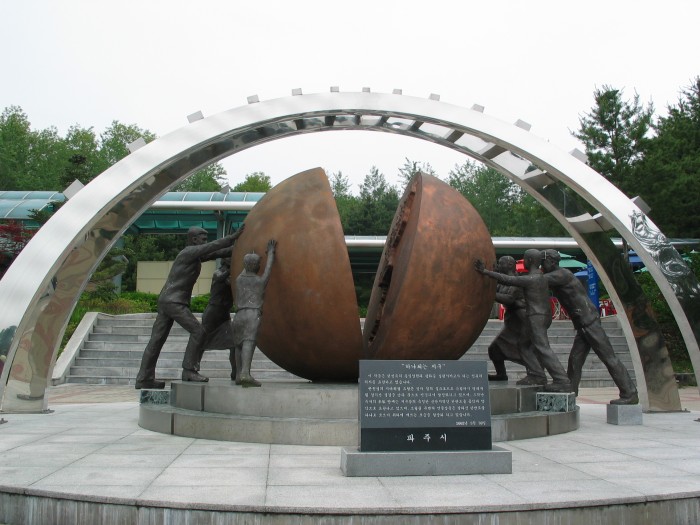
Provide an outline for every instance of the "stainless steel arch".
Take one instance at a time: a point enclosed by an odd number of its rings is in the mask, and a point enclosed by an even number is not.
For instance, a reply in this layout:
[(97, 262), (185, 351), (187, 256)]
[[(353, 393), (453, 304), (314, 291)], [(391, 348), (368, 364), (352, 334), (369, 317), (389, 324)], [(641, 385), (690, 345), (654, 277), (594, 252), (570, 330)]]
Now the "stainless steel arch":
[[(668, 356), (657, 328), (649, 321), (643, 299), (629, 292), (629, 280), (617, 274), (625, 271), (616, 261), (604, 231), (613, 227), (636, 250), (653, 275), (672, 308), (689, 349), (696, 372), (700, 371), (698, 340), (700, 321), (692, 306), (700, 293), (696, 277), (678, 264), (677, 254), (637, 204), (576, 158), (527, 133), (524, 122), (511, 125), (472, 110), (429, 99), (366, 92), (301, 95), (296, 89), (293, 96), (262, 102), (251, 96), (250, 104), (198, 120), (139, 149), (109, 169), (75, 195), (34, 237), (0, 282), (0, 341), (10, 341), (0, 387), (0, 411), (43, 411), (47, 406), (44, 392), (65, 326), (79, 295), (97, 264), (130, 223), (164, 192), (198, 168), (249, 147), (298, 134), (335, 130), (363, 130), (393, 133), (427, 140), (462, 152), (499, 170), (535, 196), (570, 232), (597, 268), (615, 303), (624, 304), (629, 315), (620, 317), (631, 349), (643, 405), (650, 410), (679, 410), (680, 403)], [(562, 183), (586, 200), (599, 214), (566, 217), (549, 193)]]

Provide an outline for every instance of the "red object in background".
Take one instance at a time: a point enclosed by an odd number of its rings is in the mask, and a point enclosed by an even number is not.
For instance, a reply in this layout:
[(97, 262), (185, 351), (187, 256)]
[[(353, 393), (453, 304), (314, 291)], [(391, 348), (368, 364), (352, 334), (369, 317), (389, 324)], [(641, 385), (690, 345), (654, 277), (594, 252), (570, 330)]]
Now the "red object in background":
[(565, 309), (561, 305), (556, 297), (550, 297), (550, 304), (552, 315), (552, 320), (564, 320), (571, 319)]
[[(556, 297), (550, 297), (550, 303), (553, 320), (566, 320), (570, 319), (569, 315), (559, 302)], [(600, 301), (600, 316), (605, 317), (609, 315), (616, 315), (616, 310), (611, 299), (605, 299)], [(504, 320), (505, 308), (503, 305), (499, 304), (498, 316), (499, 320)]]
[(24, 225), (19, 221), (9, 221), (0, 223), (0, 278), (29, 241), (35, 232), (25, 229)]
[(528, 273), (524, 266), (524, 260), (522, 259), (516, 261), (516, 273)]
[(599, 302), (599, 309), (601, 317), (605, 317), (609, 315), (616, 315), (616, 310), (613, 303), (611, 299), (604, 299)]
[[(565, 320), (569, 319), (569, 315), (559, 302), (555, 297), (550, 297), (550, 304), (552, 315), (552, 320)], [(499, 304), (498, 316), (499, 320), (503, 320), (505, 312), (505, 307), (501, 304)]]

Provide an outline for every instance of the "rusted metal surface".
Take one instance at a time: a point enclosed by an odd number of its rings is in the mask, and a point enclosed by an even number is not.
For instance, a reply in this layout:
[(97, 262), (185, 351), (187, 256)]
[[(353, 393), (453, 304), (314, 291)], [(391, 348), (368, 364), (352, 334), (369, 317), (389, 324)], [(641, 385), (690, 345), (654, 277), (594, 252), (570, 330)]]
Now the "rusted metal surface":
[(322, 169), (316, 168), (293, 176), (273, 188), (257, 203), (245, 220), (245, 231), (234, 246), (232, 257), (232, 284), (242, 269), (242, 262), (244, 254), (254, 251), (263, 257), (262, 266), (266, 263), (265, 249), (269, 238), (278, 240), (276, 258), (266, 292), (257, 344), (263, 353), (279, 366), (299, 376), (316, 381), (357, 381), (358, 363), (362, 353), (362, 338), (357, 304), (350, 264), (339, 216), (326, 174)]
[(491, 268), (495, 261), (495, 252), (488, 230), (473, 206), (458, 192), (435, 177), (419, 174), (412, 181), (401, 200), (388, 237), (375, 281), (364, 329), (365, 357), (373, 359), (459, 359), (477, 338), (487, 321), (495, 296), (495, 281), (485, 278), (474, 270), (473, 261), (478, 258)]

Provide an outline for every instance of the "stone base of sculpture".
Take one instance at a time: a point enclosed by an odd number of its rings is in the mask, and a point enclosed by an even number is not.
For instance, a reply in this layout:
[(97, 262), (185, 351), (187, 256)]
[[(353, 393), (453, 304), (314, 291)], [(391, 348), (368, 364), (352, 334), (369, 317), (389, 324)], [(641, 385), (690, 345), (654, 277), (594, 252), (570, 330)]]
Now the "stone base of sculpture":
[[(217, 440), (263, 443), (357, 447), (359, 440), (357, 384), (313, 383), (302, 381), (264, 381), (261, 388), (243, 390), (231, 381), (213, 380), (206, 384), (174, 381), (171, 387), (169, 404), (145, 401), (140, 405), (139, 425), (148, 430), (181, 436)], [(535, 397), (540, 387), (521, 387), (510, 385), (490, 385), (490, 393), (492, 442), (498, 442), (547, 436), (576, 430), (579, 426), (579, 409), (567, 412), (537, 412)]]

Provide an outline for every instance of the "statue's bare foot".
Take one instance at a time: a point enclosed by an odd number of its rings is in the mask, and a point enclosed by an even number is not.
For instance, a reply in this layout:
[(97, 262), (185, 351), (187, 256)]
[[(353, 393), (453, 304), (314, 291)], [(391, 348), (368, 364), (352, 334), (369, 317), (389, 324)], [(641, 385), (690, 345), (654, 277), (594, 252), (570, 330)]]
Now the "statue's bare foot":
[(240, 379), (240, 383), (236, 383), (244, 387), (244, 388), (249, 387), (260, 387), (261, 383), (254, 379), (251, 375), (247, 374), (242, 374)]

